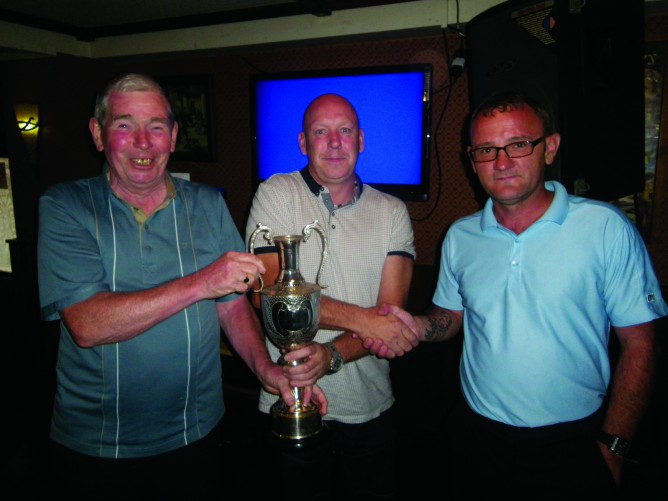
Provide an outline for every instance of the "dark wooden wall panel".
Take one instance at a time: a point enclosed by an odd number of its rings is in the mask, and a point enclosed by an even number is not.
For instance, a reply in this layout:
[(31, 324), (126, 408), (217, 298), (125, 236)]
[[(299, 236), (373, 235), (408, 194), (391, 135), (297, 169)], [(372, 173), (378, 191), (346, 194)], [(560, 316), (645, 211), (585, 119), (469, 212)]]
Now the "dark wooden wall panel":
[[(658, 277), (665, 291), (668, 291), (668, 63), (664, 63), (663, 88), (661, 118), (655, 180), (653, 205), (652, 224), (649, 242), (649, 248)], [(646, 42), (659, 43), (665, 48), (664, 57), (668, 57), (668, 13), (646, 17)]]

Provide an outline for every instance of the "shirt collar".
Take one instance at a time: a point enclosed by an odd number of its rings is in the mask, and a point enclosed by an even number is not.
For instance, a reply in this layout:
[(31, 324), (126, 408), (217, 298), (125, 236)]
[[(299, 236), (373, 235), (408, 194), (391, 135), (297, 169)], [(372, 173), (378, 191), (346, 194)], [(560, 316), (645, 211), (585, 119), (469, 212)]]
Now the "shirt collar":
[[(543, 215), (535, 222), (542, 221), (551, 221), (558, 224), (562, 224), (566, 218), (568, 211), (568, 194), (564, 186), (560, 183), (556, 181), (545, 181), (545, 186), (548, 191), (554, 192), (554, 197), (550, 205)], [(496, 227), (498, 223), (493, 211), (493, 202), (490, 197), (485, 204), (483, 210), (480, 224), (482, 230), (489, 227)]]
[[(140, 223), (145, 221), (147, 217), (142, 210), (119, 198), (112, 190), (110, 184), (110, 166), (105, 162), (103, 166), (103, 175), (106, 182), (107, 190), (108, 188), (110, 194), (122, 201), (132, 208), (134, 216)], [(177, 190), (171, 175), (168, 171), (165, 171), (165, 177), (166, 193), (165, 198), (160, 205), (154, 212), (156, 212), (166, 207), (172, 200), (176, 198)]]
[[(321, 195), (326, 204), (328, 199), (331, 205), (331, 198), (329, 198), (329, 191), (326, 187), (319, 184), (313, 177), (309, 171), (308, 166), (299, 171), (310, 191), (317, 197)], [(355, 187), (353, 199), (347, 204), (337, 207), (332, 205), (331, 210), (347, 205), (354, 204), (361, 196), (363, 189), (363, 183), (357, 174), (355, 174)]]

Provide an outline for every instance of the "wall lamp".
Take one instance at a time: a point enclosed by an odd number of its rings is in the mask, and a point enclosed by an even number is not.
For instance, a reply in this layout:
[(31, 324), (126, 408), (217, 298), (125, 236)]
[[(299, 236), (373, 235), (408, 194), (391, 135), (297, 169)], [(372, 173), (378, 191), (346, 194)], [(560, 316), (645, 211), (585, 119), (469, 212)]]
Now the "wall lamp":
[(26, 150), (29, 160), (36, 164), (38, 156), (38, 145), (40, 134), (40, 127), (39, 108), (37, 104), (15, 104), (14, 107), (16, 117), (17, 125), (20, 131), (20, 134), (26, 147)]
[(16, 121), (20, 131), (22, 132), (27, 132), (32, 131), (38, 128), (39, 124), (35, 119), (34, 117), (30, 116), (27, 121), (20, 121), (22, 120)]
[(36, 134), (39, 127), (39, 114), (38, 105), (34, 104), (16, 104), (14, 105), (17, 122), (17, 126), (22, 133), (31, 133)]

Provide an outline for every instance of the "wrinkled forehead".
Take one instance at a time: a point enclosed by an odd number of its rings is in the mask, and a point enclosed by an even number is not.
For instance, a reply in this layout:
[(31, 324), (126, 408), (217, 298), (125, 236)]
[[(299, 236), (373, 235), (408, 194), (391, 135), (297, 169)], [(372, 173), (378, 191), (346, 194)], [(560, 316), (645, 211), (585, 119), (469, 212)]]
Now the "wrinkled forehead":
[(544, 134), (544, 126), (539, 116), (529, 107), (511, 108), (506, 107), (502, 109), (497, 108), (487, 113), (481, 113), (474, 119), (470, 131), (470, 138), (471, 144), (476, 144), (490, 142), (494, 142), (500, 138), (515, 139), (537, 137)]
[(173, 117), (170, 105), (165, 96), (161, 93), (152, 89), (145, 90), (119, 91), (110, 93), (108, 99), (107, 121), (111, 120), (120, 115), (129, 116), (150, 116), (156, 119), (165, 120), (173, 125)]

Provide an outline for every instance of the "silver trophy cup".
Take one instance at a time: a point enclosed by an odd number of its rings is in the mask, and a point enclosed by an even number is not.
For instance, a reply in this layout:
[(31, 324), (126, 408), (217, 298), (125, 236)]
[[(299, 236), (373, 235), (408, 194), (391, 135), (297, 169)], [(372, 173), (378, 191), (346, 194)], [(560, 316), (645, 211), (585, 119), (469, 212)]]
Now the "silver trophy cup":
[[(327, 239), (317, 220), (303, 228), (301, 235), (290, 235), (274, 236), (271, 229), (259, 222), (250, 238), (249, 245), (250, 253), (254, 253), (254, 242), (260, 233), (267, 242), (276, 245), (279, 253), (280, 272), (275, 284), (265, 288), (261, 275), (259, 278), (260, 288), (253, 291), (261, 294), (261, 306), (263, 323), (270, 339), (283, 353), (296, 349), (312, 342), (318, 329), (320, 318), (320, 299), (321, 289), (325, 287), (320, 284), (320, 275), (327, 257)], [(290, 447), (301, 448), (307, 440), (319, 434), (323, 430), (319, 409), (314, 403), (303, 405), (303, 390), (295, 386), (292, 390), (296, 403), (291, 409), (281, 398), (271, 408), (272, 433)], [(306, 282), (301, 275), (299, 268), (299, 256), (300, 244), (307, 242), (313, 230), (317, 231), (322, 239), (322, 257), (315, 284)], [(282, 355), (277, 362), (284, 365), (288, 364)], [(299, 365), (302, 361), (294, 361), (291, 365)]]

